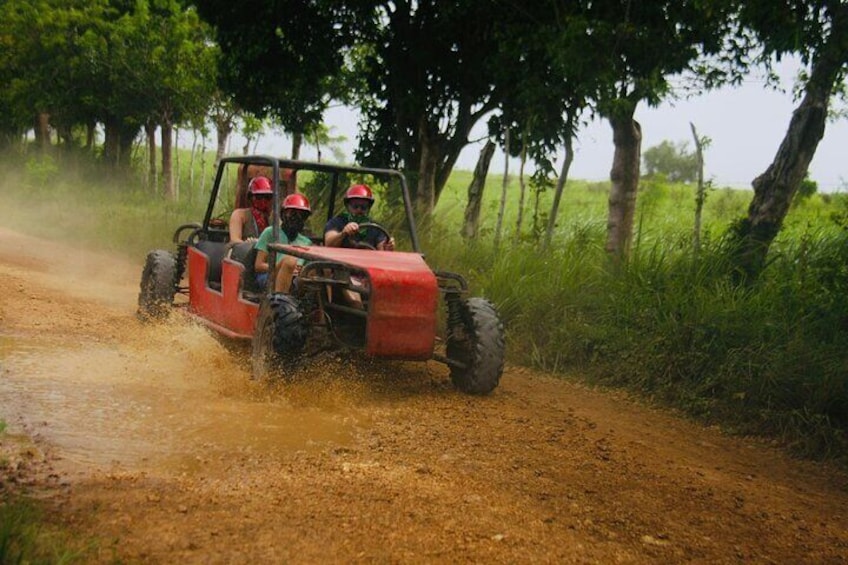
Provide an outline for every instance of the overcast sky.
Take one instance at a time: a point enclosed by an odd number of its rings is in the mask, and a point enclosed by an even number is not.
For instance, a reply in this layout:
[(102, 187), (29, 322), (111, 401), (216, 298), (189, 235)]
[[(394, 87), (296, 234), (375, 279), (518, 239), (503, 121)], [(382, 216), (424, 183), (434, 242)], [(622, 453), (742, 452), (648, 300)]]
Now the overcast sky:
[[(779, 67), (785, 94), (766, 88), (764, 81), (753, 75), (740, 86), (706, 93), (695, 98), (665, 103), (654, 109), (641, 105), (637, 108), (636, 119), (641, 123), (643, 134), (643, 150), (667, 140), (677, 143), (687, 141), (691, 150), (693, 143), (689, 122), (693, 122), (700, 135), (710, 137), (712, 142), (705, 154), (705, 176), (719, 186), (750, 188), (752, 179), (764, 171), (772, 160), (785, 133), (797, 102), (793, 100), (791, 92), (797, 65), (787, 63)], [(839, 191), (848, 192), (848, 118), (829, 123), (810, 168), (811, 178), (817, 182), (821, 191), (832, 192)], [(612, 136), (608, 122), (596, 120), (579, 132), (570, 177), (591, 180), (608, 180), (613, 153)], [(324, 121), (332, 129), (332, 135), (343, 135), (348, 138), (343, 148), (349, 161), (353, 157), (358, 121), (356, 113), (350, 109), (337, 107), (328, 111)], [(290, 140), (267, 135), (257, 146), (257, 151), (285, 155), (290, 153)], [(483, 141), (467, 146), (458, 160), (457, 168), (473, 170)], [(503, 154), (498, 152), (492, 162), (490, 172), (503, 172)], [(314, 148), (305, 147), (300, 158), (315, 159)], [(486, 129), (481, 123), (470, 138), (481, 137)], [(518, 162), (513, 160), (510, 164), (510, 174), (518, 172)]]

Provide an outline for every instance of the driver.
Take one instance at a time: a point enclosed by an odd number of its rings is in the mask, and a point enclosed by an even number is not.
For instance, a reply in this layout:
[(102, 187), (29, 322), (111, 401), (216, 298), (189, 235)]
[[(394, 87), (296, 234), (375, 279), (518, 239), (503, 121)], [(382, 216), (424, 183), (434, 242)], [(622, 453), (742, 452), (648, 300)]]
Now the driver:
[(344, 197), (345, 211), (329, 220), (324, 229), (324, 245), (335, 247), (356, 247), (356, 243), (364, 243), (378, 250), (393, 251), (395, 242), (393, 238), (388, 238), (383, 231), (372, 227), (360, 227), (360, 224), (372, 223), (369, 213), (374, 201), (372, 190), (364, 184), (350, 186)]

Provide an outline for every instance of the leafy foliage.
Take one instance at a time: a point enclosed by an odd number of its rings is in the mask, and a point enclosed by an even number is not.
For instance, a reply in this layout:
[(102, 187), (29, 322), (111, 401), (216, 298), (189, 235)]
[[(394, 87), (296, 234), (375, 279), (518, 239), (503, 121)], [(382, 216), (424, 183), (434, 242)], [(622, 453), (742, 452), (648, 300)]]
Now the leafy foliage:
[(234, 96), (240, 107), (260, 117), (272, 115), (289, 131), (303, 133), (320, 122), (330, 97), (340, 95), (341, 71), (349, 38), (349, 26), (342, 25), (343, 11), (337, 11), (331, 2), (303, 2), (291, 0), (270, 3), (258, 0), (234, 3), (226, 0), (199, 0), (195, 3), (200, 14), (215, 26), (217, 40), (222, 52), (220, 65), (222, 89)]
[(793, 206), (796, 206), (803, 201), (808, 199), (818, 191), (818, 183), (807, 176), (800, 184), (793, 198)]
[(92, 117), (100, 98), (102, 83), (100, 70), (99, 50), (107, 33), (108, 20), (112, 13), (106, 0), (61, 2), (54, 0), (41, 0), (35, 1), (9, 0), (0, 4), (0, 35), (4, 47), (0, 56), (0, 75), (8, 79), (0, 97), (7, 111), (4, 129), (13, 130), (31, 122), (37, 112), (49, 112), (57, 116), (60, 124), (68, 125)]
[(497, 40), (493, 30), (495, 10), (491, 3), (477, 1), (449, 4), (429, 0), (425, 2), (377, 2), (372, 12), (360, 14), (360, 41), (368, 47), (355, 51), (354, 71), (363, 78), (355, 97), (363, 109), (362, 136), (357, 158), (365, 164), (383, 166), (387, 163), (409, 170), (413, 178), (413, 188), (430, 208), (437, 202), (460, 151), (467, 144), (470, 130), (482, 116), (496, 107), (496, 94), (492, 87), (491, 70), (485, 61), (497, 51)]
[(643, 158), (645, 165), (645, 172), (646, 176), (663, 175), (669, 182), (692, 182), (697, 178), (698, 169), (697, 154), (688, 150), (688, 143), (682, 142), (677, 144), (664, 140), (659, 144), (648, 149), (643, 152)]

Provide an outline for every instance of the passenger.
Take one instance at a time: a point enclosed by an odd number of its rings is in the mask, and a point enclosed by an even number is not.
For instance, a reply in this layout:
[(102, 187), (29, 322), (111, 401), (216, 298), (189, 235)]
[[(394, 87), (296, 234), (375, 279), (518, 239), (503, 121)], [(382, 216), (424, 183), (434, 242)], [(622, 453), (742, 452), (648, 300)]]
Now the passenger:
[[(311, 208), (308, 199), (304, 195), (295, 193), (287, 196), (284, 200), (281, 212), (281, 223), (278, 242), (282, 244), (287, 244), (307, 246), (312, 244), (311, 238), (303, 234), (306, 220), (311, 215)], [(276, 273), (274, 281), (274, 292), (289, 293), (294, 278), (305, 260), (296, 257), (276, 252)], [(267, 227), (261, 234), (255, 245), (257, 252), (254, 267), (258, 284), (261, 288), (265, 288), (269, 274), (269, 245), (273, 236), (273, 231), (272, 227)]]
[(265, 175), (252, 178), (248, 186), (248, 194), (249, 208), (240, 208), (233, 211), (229, 223), (229, 235), (231, 243), (255, 242), (261, 233), (268, 227), (273, 195), (271, 182)]
[(335, 247), (356, 247), (356, 243), (364, 243), (375, 249), (390, 251), (394, 250), (395, 243), (393, 238), (388, 238), (384, 231), (371, 227), (360, 228), (360, 224), (373, 223), (369, 215), (370, 209), (374, 202), (372, 191), (367, 185), (359, 184), (350, 187), (345, 194), (344, 201), (346, 210), (328, 221), (324, 229), (324, 245)]

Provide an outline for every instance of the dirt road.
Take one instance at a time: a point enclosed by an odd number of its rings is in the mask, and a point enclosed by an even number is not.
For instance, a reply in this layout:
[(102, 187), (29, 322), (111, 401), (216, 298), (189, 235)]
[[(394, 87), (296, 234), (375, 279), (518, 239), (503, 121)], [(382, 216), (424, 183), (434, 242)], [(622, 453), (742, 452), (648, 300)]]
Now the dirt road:
[(269, 390), (250, 381), (238, 348), (230, 351), (204, 330), (179, 320), (157, 327), (144, 326), (133, 317), (142, 258), (117, 259), (0, 229), (0, 416), (16, 431), (35, 435), (46, 460), (38, 480), (52, 520), (98, 542), (88, 556), (92, 562), (198, 563), (439, 562), (662, 563), (843, 563), (848, 561), (848, 478), (823, 465), (794, 461), (768, 447), (699, 427), (667, 413), (642, 406), (619, 393), (601, 392), (518, 368), (507, 368), (500, 387), (488, 398), (467, 397), (454, 391), (440, 364), (377, 364), (328, 358), (289, 385)]

